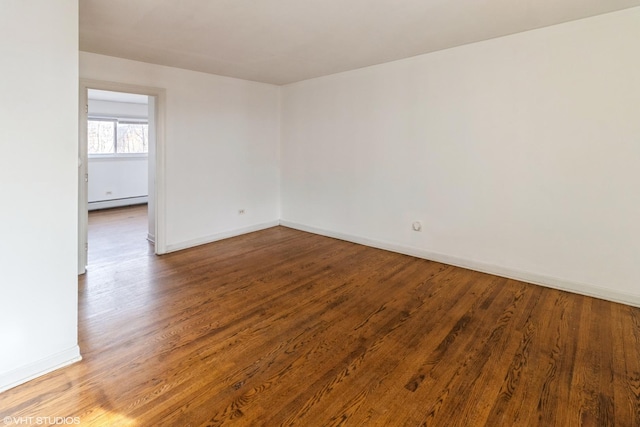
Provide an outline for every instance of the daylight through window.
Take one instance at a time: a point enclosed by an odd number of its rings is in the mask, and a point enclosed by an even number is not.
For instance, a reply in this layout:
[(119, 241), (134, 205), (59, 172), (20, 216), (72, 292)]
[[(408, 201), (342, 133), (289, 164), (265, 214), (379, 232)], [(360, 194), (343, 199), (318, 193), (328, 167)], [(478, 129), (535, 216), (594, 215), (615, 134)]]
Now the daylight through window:
[(137, 121), (129, 121), (113, 119), (92, 119), (88, 119), (88, 151), (89, 155), (117, 154), (139, 154), (148, 153), (148, 123)]

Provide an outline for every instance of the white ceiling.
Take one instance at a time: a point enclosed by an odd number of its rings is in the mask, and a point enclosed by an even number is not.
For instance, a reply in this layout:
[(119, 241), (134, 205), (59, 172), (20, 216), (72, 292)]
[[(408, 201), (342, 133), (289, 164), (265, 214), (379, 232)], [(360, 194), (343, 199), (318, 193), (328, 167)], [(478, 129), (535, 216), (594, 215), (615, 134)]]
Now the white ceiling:
[(80, 0), (80, 50), (221, 75), (276, 84), (284, 84), (381, 63), (613, 11), (640, 5), (640, 0), (134, 0)]

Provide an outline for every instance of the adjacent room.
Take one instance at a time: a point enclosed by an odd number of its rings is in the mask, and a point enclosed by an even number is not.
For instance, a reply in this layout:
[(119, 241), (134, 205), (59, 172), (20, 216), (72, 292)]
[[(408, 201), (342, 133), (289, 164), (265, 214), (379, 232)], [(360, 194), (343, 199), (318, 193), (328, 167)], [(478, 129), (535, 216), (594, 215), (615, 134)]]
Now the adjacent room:
[(87, 269), (105, 262), (123, 260), (153, 251), (154, 231), (149, 227), (154, 223), (148, 220), (149, 210), (149, 181), (154, 179), (150, 174), (148, 153), (150, 137), (149, 124), (156, 122), (148, 117), (154, 114), (147, 95), (88, 89), (86, 145), (87, 178), (86, 199), (80, 201), (81, 206), (86, 206), (88, 211), (88, 223), (86, 241), (87, 259), (82, 261)]
[(88, 117), (87, 136), (89, 165), (88, 206), (89, 210), (105, 209), (129, 205), (144, 204), (148, 203), (148, 170), (149, 134), (148, 127), (149, 119), (148, 96), (144, 95), (88, 89)]
[(6, 424), (147, 425), (456, 426), (640, 426), (640, 194), (634, 185), (640, 181), (640, 0), (506, 2), (502, 1), (356, 0), (179, 1), (3, 0), (0, 15), (1, 166), (0, 255), (0, 416)]

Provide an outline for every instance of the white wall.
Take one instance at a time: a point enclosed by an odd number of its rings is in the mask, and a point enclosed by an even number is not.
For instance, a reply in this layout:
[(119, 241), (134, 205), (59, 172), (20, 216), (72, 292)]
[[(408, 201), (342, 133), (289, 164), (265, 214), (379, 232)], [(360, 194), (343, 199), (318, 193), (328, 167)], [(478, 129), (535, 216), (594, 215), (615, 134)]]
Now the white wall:
[(80, 356), (77, 344), (77, 242), (78, 158), (77, 154), (78, 112), (78, 2), (74, 0), (3, 0), (0, 21), (0, 144), (2, 151), (0, 158), (0, 197), (2, 204), (0, 211), (0, 337), (0, 391), (37, 375), (76, 360)]
[(148, 158), (145, 156), (110, 157), (89, 158), (88, 168), (89, 172), (88, 194), (89, 208), (92, 209), (92, 203), (106, 201), (135, 198), (145, 198), (148, 194)]
[[(282, 95), (282, 217), (285, 224), (477, 269), (640, 305), (640, 81), (640, 7), (624, 11), (285, 86)], [(423, 222), (423, 232), (411, 231), (411, 223), (417, 219)]]
[[(278, 86), (264, 84), (81, 52), (80, 57), (80, 77), (87, 79), (110, 81), (166, 89), (166, 122), (165, 126), (166, 148), (166, 240), (168, 250), (174, 250), (226, 236), (278, 224)], [(245, 215), (237, 215), (240, 209), (245, 209)]]
[(99, 100), (93, 99), (88, 99), (88, 112), (89, 116), (100, 116), (125, 118), (148, 119), (148, 104)]
[[(148, 193), (148, 156), (133, 155), (131, 156), (107, 157), (89, 157), (88, 164), (89, 181), (88, 186), (88, 195), (89, 209), (99, 209), (108, 207), (121, 206), (128, 204), (146, 202)], [(89, 116), (143, 119), (148, 120), (148, 104), (143, 104), (95, 100), (89, 99), (88, 104)]]

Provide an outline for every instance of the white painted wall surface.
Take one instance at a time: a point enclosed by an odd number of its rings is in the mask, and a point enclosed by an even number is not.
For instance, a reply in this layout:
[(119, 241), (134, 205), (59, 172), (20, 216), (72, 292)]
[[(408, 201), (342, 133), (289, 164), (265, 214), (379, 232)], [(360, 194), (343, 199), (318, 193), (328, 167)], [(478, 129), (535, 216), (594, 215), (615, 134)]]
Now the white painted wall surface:
[(88, 108), (89, 116), (105, 116), (110, 117), (114, 116), (122, 118), (148, 119), (148, 104), (122, 102), (88, 99)]
[[(174, 250), (213, 240), (241, 232), (277, 224), (278, 218), (278, 86), (224, 77), (81, 52), (80, 57), (80, 74), (81, 78), (166, 88), (166, 171), (166, 238), (168, 250)], [(245, 215), (238, 215), (238, 209), (245, 209)]]
[(89, 171), (88, 199), (89, 203), (101, 201), (139, 197), (144, 197), (148, 195), (148, 158), (145, 156), (133, 156), (131, 157), (110, 157), (90, 158), (88, 167)]
[[(619, 12), (285, 86), (282, 95), (282, 218), (285, 224), (545, 284), (640, 305), (640, 105), (640, 7)], [(423, 222), (423, 232), (413, 232), (410, 224), (417, 219)]]
[(0, 17), (0, 141), (0, 197), (2, 204), (0, 211), (0, 337), (0, 391), (79, 358), (77, 342), (77, 302), (78, 154), (78, 2), (73, 0), (2, 0)]

